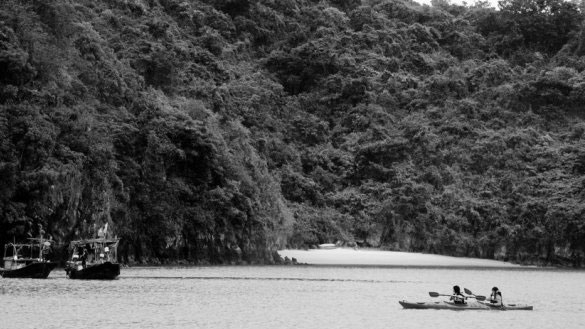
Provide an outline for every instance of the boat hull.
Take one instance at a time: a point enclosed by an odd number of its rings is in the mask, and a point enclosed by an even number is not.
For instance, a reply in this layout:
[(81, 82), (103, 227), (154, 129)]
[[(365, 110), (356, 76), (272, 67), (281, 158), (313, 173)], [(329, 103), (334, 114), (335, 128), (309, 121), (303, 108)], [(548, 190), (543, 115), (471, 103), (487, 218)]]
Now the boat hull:
[(524, 304), (504, 304), (503, 306), (499, 306), (492, 304), (488, 302), (479, 302), (485, 305), (490, 309), (499, 310), (533, 310), (533, 306)]
[(57, 265), (57, 263), (49, 262), (34, 262), (32, 263), (20, 268), (12, 270), (5, 269), (3, 270), (0, 269), (0, 276), (7, 278), (38, 278), (43, 279), (48, 277), (50, 273)]
[(503, 307), (499, 306), (494, 306), (488, 303), (475, 302), (471, 302), (466, 304), (455, 304), (451, 302), (442, 301), (440, 302), (417, 302), (399, 301), (400, 305), (401, 305), (406, 309), (434, 309), (445, 310), (443, 309), (452, 310), (533, 310), (533, 306), (522, 304), (507, 304)]
[(67, 276), (71, 279), (94, 280), (112, 280), (117, 278), (120, 274), (120, 264), (116, 263), (106, 262), (102, 264), (95, 264), (89, 265), (84, 268), (81, 268), (77, 266), (67, 266), (65, 270), (66, 270)]

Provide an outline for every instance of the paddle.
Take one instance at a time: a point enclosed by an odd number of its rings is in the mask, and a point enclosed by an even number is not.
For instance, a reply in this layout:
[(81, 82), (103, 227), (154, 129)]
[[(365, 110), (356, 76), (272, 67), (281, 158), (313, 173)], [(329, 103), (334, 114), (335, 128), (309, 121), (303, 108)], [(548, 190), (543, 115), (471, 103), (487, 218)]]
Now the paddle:
[(431, 297), (435, 297), (444, 296), (450, 297), (451, 295), (436, 293), (438, 292), (429, 292), (429, 294)]
[(473, 295), (469, 297), (471, 297), (477, 299), (479, 301), (485, 301), (486, 299), (486, 297), (481, 295), (476, 295), (472, 293), (469, 289), (465, 288), (464, 287), (464, 292), (469, 295)]
[[(469, 298), (474, 298), (478, 300), (479, 301), (483, 301), (487, 298), (484, 296), (476, 296), (471, 293), (468, 293), (466, 290), (466, 293), (474, 296), (466, 296)], [(432, 297), (436, 297), (443, 296), (450, 297), (453, 295), (442, 294), (435, 292), (429, 292), (429, 295)]]

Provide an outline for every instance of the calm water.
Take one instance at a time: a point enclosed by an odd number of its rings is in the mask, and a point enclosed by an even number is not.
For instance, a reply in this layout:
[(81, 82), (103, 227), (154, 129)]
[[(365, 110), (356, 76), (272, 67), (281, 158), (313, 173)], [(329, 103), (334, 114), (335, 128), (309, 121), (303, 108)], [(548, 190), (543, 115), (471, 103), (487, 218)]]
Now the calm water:
[[(585, 272), (552, 270), (394, 268), (274, 266), (258, 267), (244, 267), (138, 268), (123, 268), (121, 277), (114, 281), (80, 281), (67, 279), (62, 269), (54, 270), (47, 280), (20, 279), (0, 279), (0, 329), (42, 328), (273, 328), (450, 328), (457, 327), (490, 328), (585, 328)], [(535, 306), (535, 311), (473, 311), (403, 310), (397, 301), (404, 299), (418, 301), (437, 300), (428, 296), (429, 290), (448, 294), (453, 283), (468, 288), (478, 294), (488, 294), (494, 284), (504, 292), (504, 302), (530, 303)]]

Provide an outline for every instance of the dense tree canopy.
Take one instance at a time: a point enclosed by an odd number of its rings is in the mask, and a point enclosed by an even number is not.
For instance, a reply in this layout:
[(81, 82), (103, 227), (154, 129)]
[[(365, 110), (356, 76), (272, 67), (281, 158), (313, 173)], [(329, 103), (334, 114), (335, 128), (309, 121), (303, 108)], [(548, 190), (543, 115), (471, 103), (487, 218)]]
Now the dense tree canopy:
[(481, 2), (471, 6), (450, 5), (448, 1), (434, 1), (431, 7), (408, 0), (270, 0), (248, 1), (216, 0), (152, 0), (66, 1), (6, 0), (0, 11), (0, 243), (39, 234), (39, 226), (60, 243), (93, 235), (106, 222), (122, 240), (120, 257), (127, 262), (275, 262), (274, 250), (284, 247), (304, 248), (331, 242), (389, 249), (502, 259), (525, 263), (582, 265), (585, 260), (585, 120), (585, 65), (581, 7), (561, 0), (502, 0), (498, 11)]

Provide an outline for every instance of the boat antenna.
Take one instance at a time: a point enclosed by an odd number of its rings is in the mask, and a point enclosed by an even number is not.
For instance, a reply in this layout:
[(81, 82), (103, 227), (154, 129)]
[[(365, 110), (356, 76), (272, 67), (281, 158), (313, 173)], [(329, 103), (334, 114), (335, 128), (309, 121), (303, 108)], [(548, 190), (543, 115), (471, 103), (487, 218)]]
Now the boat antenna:
[(39, 234), (40, 235), (39, 242), (39, 259), (43, 258), (42, 257), (42, 252), (43, 236), (42, 225), (41, 227), (39, 223), (39, 229), (40, 227)]

